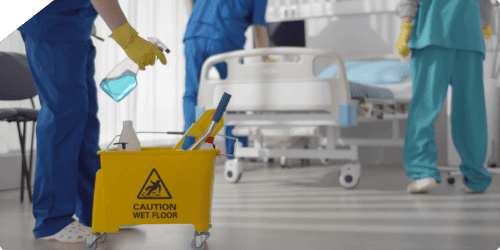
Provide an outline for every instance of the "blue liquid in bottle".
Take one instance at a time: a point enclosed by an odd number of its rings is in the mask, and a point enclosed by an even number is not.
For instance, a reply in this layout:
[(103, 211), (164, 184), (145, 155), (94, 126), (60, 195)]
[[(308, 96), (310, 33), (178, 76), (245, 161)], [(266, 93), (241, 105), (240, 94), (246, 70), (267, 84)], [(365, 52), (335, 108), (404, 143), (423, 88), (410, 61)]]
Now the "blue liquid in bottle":
[(100, 87), (103, 91), (109, 95), (112, 99), (118, 102), (128, 95), (137, 85), (136, 74), (130, 71), (131, 70), (126, 70), (122, 75), (116, 78), (110, 79), (106, 78), (101, 82)]

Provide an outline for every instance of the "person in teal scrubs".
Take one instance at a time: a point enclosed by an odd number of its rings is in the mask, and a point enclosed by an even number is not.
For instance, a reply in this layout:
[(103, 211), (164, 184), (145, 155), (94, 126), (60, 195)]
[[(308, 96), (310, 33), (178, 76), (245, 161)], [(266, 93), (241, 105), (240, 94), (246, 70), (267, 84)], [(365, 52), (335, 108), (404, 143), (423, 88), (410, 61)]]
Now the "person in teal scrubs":
[(489, 22), (491, 11), (491, 3), (487, 0), (402, 0), (398, 8), (398, 15), (404, 19), (400, 38), (397, 43), (398, 52), (405, 58), (411, 50), (411, 64), (413, 83), (413, 95), (409, 110), (404, 144), (403, 157), (406, 174), (413, 181), (408, 187), (408, 193), (418, 193), (427, 192), (441, 182), (440, 171), (435, 167), (438, 155), (434, 137), (434, 122), (441, 108), (446, 96), (449, 84), (451, 84), (453, 92), (451, 125), (453, 141), (462, 161), (460, 167), (463, 174), (463, 190), (470, 193), (483, 193), (491, 183), (491, 176), (484, 166), (487, 152), (487, 128), (483, 81), (483, 61), (485, 57), (485, 49), (484, 38), (488, 38), (491, 33)]

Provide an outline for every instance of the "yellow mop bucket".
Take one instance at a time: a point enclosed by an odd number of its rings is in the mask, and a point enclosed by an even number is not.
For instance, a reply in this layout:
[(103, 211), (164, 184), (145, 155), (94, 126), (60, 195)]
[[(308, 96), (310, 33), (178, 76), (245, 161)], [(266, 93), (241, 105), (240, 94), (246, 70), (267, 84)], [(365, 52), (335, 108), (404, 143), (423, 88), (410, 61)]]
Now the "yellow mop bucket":
[[(221, 156), (219, 149), (201, 150), (194, 150), (210, 136), (216, 134), (223, 126), (222, 116), (230, 96), (225, 94), (217, 110), (209, 110), (192, 126), (199, 132), (201, 127), (205, 133), (197, 132), (195, 141), (191, 150), (175, 150), (169, 147), (145, 147), (138, 151), (122, 151), (112, 150), (99, 152), (101, 159), (101, 169), (97, 172), (94, 197), (92, 225), (92, 232), (83, 243), (84, 249), (97, 249), (97, 242), (103, 242), (107, 233), (117, 233), (121, 225), (154, 224), (193, 224), (195, 229), (195, 236), (191, 245), (195, 249), (205, 249), (207, 240), (209, 236), (211, 205), (214, 177), (215, 158)], [(207, 116), (213, 116), (212, 123), (208, 123)]]

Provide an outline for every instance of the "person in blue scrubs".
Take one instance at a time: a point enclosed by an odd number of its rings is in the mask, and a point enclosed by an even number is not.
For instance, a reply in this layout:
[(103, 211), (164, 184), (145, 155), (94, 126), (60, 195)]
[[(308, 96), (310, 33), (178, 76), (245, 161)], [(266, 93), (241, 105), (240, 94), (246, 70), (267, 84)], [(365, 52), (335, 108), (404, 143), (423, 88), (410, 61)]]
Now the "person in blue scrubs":
[[(24, 41), (30, 70), (36, 86), (41, 106), (38, 117), (37, 128), (37, 153), (35, 179), (33, 193), (33, 214), (36, 220), (33, 232), (36, 239), (53, 239), (63, 242), (82, 242), (86, 234), (91, 233), (93, 197), (96, 173), (100, 167), (100, 159), (97, 153), (99, 149), (99, 127), (96, 85), (94, 79), (96, 50), (90, 38), (94, 21), (99, 13), (113, 32), (111, 36), (122, 46), (129, 57), (143, 69), (148, 65), (153, 65), (157, 55), (166, 65), (165, 56), (152, 44), (137, 36), (128, 23), (116, 0), (54, 0), (19, 28)], [(76, 215), (79, 221), (72, 218)]]
[(460, 168), (463, 174), (462, 187), (467, 193), (480, 193), (485, 191), (491, 182), (491, 176), (484, 166), (487, 150), (487, 128), (483, 81), (483, 61), (485, 57), (484, 38), (488, 38), (491, 33), (489, 22), (491, 11), (491, 3), (487, 0), (402, 0), (398, 8), (398, 14), (404, 19), (400, 38), (397, 43), (398, 52), (405, 58), (411, 50), (411, 61), (413, 84), (413, 95), (409, 110), (404, 144), (403, 157), (406, 174), (412, 182), (408, 187), (408, 193), (423, 193), (435, 187), (441, 180), (439, 169), (435, 168), (438, 153), (434, 139), (434, 122), (446, 97), (449, 83), (453, 90), (451, 125), (453, 141), (462, 161)]
[[(195, 111), (197, 104), (200, 74), (203, 63), (207, 58), (213, 55), (243, 49), (246, 40), (245, 32), (250, 25), (255, 24), (258, 47), (269, 47), (269, 38), (267, 32), (265, 17), (267, 4), (267, 0), (195, 0), (194, 4), (184, 37), (186, 64), (186, 88), (183, 100), (185, 125), (183, 131), (187, 131), (195, 121)], [(215, 65), (222, 79), (227, 78), (227, 65), (223, 63)], [(227, 154), (233, 154), (235, 144), (233, 140), (226, 139), (226, 150)], [(234, 126), (226, 126), (226, 135), (231, 136)], [(246, 137), (238, 137), (244, 146), (247, 146), (248, 140)]]

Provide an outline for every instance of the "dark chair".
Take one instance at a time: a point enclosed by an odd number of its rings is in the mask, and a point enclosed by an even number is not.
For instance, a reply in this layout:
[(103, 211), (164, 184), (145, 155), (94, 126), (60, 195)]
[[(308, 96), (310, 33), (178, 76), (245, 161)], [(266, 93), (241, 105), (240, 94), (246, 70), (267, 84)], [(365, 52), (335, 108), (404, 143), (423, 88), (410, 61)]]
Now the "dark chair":
[[(0, 109), (0, 121), (16, 122), (17, 124), (22, 156), (21, 173), (21, 191), (20, 198), (22, 203), (24, 198), (24, 181), (26, 181), (30, 202), (32, 202), (31, 179), (33, 160), (33, 147), (35, 131), (35, 127), (39, 110), (35, 109), (33, 98), (37, 96), (37, 92), (28, 64), (26, 56), (21, 54), (15, 53), (0, 52), (0, 101), (17, 101), (30, 99), (33, 109), (19, 108), (8, 108)], [(28, 167), (26, 156), (26, 122), (33, 122), (31, 144), (29, 169)]]

